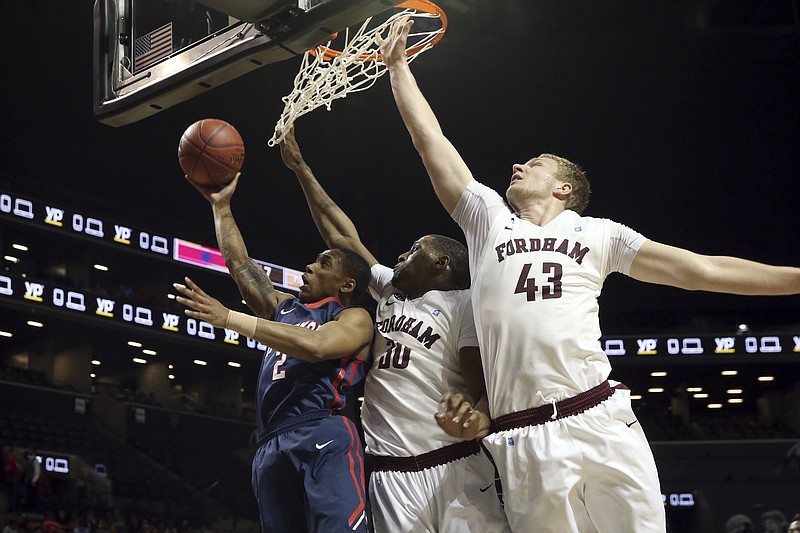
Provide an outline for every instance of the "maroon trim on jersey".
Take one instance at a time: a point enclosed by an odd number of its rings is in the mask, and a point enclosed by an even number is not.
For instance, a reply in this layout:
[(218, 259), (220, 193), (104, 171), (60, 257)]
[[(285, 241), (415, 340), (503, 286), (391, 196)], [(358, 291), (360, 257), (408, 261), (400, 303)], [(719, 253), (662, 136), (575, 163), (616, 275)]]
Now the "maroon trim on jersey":
[(496, 419), (492, 420), (491, 432), (495, 432), (524, 427), (540, 425), (555, 420), (570, 417), (584, 412), (589, 409), (598, 405), (612, 396), (617, 389), (628, 389), (628, 387), (620, 383), (612, 387), (607, 380), (598, 385), (575, 396), (552, 404), (548, 403), (538, 407), (516, 412), (501, 416)]
[(374, 462), (374, 471), (418, 472), (429, 468), (446, 464), (475, 454), (480, 451), (480, 444), (479, 440), (464, 441), (449, 445), (427, 453), (416, 456), (405, 457), (371, 456)]

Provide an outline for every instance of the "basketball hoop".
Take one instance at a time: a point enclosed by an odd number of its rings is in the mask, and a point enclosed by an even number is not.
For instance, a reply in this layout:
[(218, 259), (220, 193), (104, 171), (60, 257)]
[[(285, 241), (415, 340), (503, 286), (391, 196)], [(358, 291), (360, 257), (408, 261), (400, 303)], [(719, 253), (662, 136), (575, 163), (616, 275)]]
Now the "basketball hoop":
[(295, 78), (293, 91), (281, 100), (286, 104), (276, 125), (275, 132), (268, 142), (269, 147), (280, 143), (297, 118), (323, 105), (330, 111), (333, 100), (346, 97), (350, 93), (369, 89), (387, 70), (376, 40), (397, 18), (408, 17), (415, 20), (415, 27), (422, 27), (419, 31), (412, 31), (408, 36), (406, 54), (409, 64), (420, 54), (434, 46), (443, 36), (447, 28), (447, 17), (443, 10), (429, 0), (406, 0), (395, 7), (403, 10), (390, 16), (385, 22), (373, 25), (374, 16), (366, 19), (359, 29), (351, 34), (350, 28), (345, 30), (341, 50), (332, 48), (332, 42), (342, 35), (335, 35), (326, 43), (304, 53), (299, 72)]

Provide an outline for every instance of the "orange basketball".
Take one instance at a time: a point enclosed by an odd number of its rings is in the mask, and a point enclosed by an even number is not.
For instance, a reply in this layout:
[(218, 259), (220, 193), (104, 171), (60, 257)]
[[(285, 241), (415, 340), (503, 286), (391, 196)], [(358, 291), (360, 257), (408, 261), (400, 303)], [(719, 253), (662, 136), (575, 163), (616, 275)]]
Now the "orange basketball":
[(191, 181), (202, 186), (221, 186), (230, 182), (240, 170), (244, 161), (245, 152), (242, 138), (236, 129), (228, 123), (222, 120), (207, 118), (196, 122), (187, 128), (181, 137), (178, 148), (178, 157), (181, 168)]

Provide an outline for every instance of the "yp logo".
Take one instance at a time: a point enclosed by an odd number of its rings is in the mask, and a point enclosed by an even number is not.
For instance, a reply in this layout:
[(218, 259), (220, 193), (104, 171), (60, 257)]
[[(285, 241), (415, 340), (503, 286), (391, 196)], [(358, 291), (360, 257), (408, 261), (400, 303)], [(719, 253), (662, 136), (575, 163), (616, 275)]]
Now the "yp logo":
[(638, 348), (637, 355), (653, 355), (657, 354), (657, 339), (637, 339)]
[(113, 317), (115, 302), (112, 300), (101, 298), (96, 298), (97, 306), (95, 313), (98, 315), (108, 317)]
[(163, 320), (162, 325), (162, 329), (173, 331), (178, 331), (180, 319), (179, 315), (168, 313), (162, 313)]
[(45, 223), (60, 227), (63, 225), (64, 211), (61, 209), (49, 206), (45, 206), (46, 212)]
[(43, 302), (44, 285), (38, 283), (26, 281), (25, 284), (25, 291), (24, 298), (30, 300), (38, 302)]
[(115, 235), (113, 240), (122, 244), (130, 245), (130, 240), (132, 232), (131, 228), (119, 225), (114, 225), (114, 231)]

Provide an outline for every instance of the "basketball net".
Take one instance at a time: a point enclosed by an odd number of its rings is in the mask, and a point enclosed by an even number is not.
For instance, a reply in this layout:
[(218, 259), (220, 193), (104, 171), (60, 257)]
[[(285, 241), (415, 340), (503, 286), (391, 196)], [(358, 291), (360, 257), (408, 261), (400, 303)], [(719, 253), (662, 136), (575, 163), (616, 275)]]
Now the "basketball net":
[(426, 0), (408, 0), (395, 7), (405, 8), (388, 18), (385, 22), (370, 28), (373, 17), (366, 19), (359, 29), (351, 34), (349, 27), (344, 33), (344, 43), (339, 51), (331, 48), (334, 37), (326, 43), (304, 53), (300, 69), (294, 80), (294, 88), (290, 94), (282, 98), (285, 107), (276, 125), (275, 132), (268, 142), (269, 147), (280, 143), (297, 118), (323, 105), (330, 111), (332, 102), (351, 93), (368, 89), (387, 71), (376, 40), (396, 19), (406, 16), (412, 19), (438, 19), (438, 28), (414, 32), (413, 28), (431, 26), (415, 21), (407, 41), (406, 56), (409, 63), (420, 54), (434, 46), (442, 37), (447, 27), (447, 16), (438, 6)]

